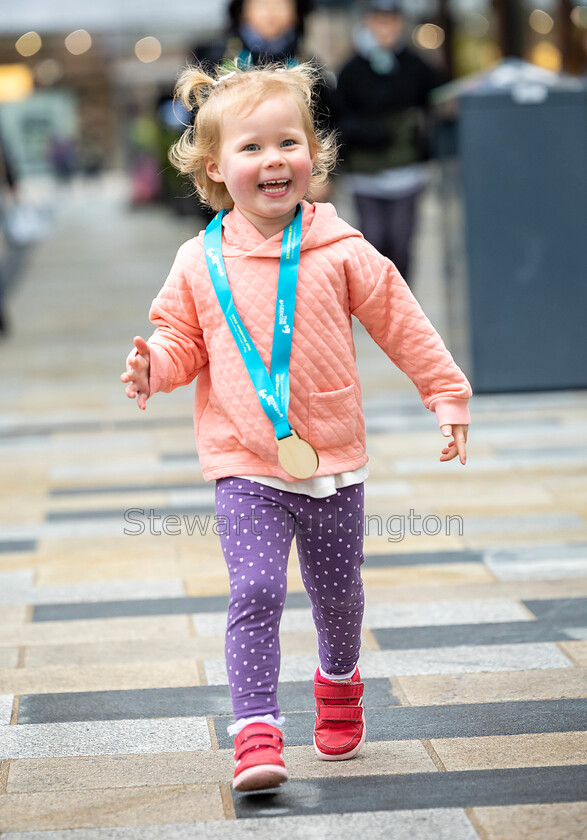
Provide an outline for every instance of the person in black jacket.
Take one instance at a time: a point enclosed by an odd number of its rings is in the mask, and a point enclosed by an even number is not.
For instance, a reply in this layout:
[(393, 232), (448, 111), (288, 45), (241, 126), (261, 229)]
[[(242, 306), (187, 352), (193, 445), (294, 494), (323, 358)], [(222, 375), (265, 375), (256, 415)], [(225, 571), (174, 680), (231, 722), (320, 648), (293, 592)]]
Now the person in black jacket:
[(196, 46), (193, 51), (198, 60), (207, 64), (214, 65), (225, 62), (237, 61), (241, 65), (258, 65), (271, 61), (295, 63), (308, 57), (303, 54), (302, 45), (306, 18), (313, 8), (313, 0), (232, 0), (228, 6), (228, 21), (227, 36), (221, 41), (205, 46)]
[(407, 47), (403, 38), (405, 22), (401, 6), (394, 0), (371, 0), (367, 6), (363, 27), (356, 32), (356, 53), (341, 69), (338, 80), (336, 118), (344, 146), (343, 155), (359, 219), (358, 225), (365, 236), (378, 250), (393, 261), (404, 278), (409, 279), (411, 241), (415, 225), (417, 199), (427, 181), (427, 172), (423, 162), (427, 156), (425, 122), (425, 108), (430, 91), (447, 79)]

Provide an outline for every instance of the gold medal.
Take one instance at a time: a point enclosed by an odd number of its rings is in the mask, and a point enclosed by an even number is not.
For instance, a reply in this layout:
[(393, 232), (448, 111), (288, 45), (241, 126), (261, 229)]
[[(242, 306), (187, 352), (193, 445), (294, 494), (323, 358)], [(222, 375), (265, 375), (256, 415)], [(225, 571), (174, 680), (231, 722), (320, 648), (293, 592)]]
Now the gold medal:
[(283, 469), (293, 477), (299, 479), (308, 479), (315, 473), (318, 468), (319, 462), (318, 454), (312, 445), (307, 441), (299, 437), (298, 433), (293, 429), (291, 429), (291, 435), (281, 439), (277, 439), (278, 453), (278, 459)]

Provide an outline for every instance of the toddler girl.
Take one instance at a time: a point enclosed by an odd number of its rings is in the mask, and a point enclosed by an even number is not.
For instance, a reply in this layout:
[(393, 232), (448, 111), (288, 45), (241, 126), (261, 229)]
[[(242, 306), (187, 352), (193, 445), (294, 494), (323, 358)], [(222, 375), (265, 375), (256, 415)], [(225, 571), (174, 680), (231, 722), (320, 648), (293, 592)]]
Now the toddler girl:
[(230, 71), (219, 68), (213, 78), (197, 67), (188, 69), (178, 81), (178, 94), (186, 106), (197, 110), (194, 127), (188, 128), (171, 153), (175, 166), (192, 177), (199, 195), (218, 213), (205, 232), (181, 245), (170, 273), (149, 314), (157, 328), (148, 342), (137, 336), (121, 380), (143, 410), (150, 395), (196, 381), (195, 430), (204, 479), (216, 481), (217, 520), (228, 523), (220, 538), (231, 581), (225, 649), (227, 672), (235, 719), (228, 731), (235, 737), (234, 789), (245, 791), (277, 786), (288, 778), (282, 754), (282, 719), (276, 696), (280, 662), (279, 626), (286, 593), (286, 567), (294, 531), (304, 585), (309, 595), (318, 636), (319, 662), (314, 679), (316, 706), (314, 746), (319, 759), (349, 759), (358, 753), (366, 737), (358, 667), (364, 597), (360, 569), (363, 559), (363, 483), (367, 476), (364, 422), (350, 316), (355, 315), (394, 362), (414, 381), (426, 408), (435, 411), (444, 436), (452, 438), (442, 450), (441, 461), (465, 457), (470, 387), (393, 264), (366, 242), (360, 233), (338, 218), (334, 206), (305, 201), (313, 187), (324, 182), (336, 159), (334, 139), (314, 129), (311, 96), (316, 76), (308, 64), (288, 68), (279, 66)]

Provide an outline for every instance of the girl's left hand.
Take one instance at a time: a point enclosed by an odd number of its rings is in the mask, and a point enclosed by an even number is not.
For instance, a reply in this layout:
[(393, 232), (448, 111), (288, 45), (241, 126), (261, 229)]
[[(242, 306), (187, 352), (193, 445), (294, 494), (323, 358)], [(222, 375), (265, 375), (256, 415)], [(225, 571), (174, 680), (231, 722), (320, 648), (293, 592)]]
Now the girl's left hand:
[(444, 436), (448, 437), (452, 435), (454, 439), (449, 442), (447, 447), (443, 449), (440, 457), (440, 461), (448, 461), (454, 459), (458, 454), (461, 464), (466, 465), (466, 445), (468, 429), (468, 425), (464, 424), (446, 424), (441, 427), (441, 431)]

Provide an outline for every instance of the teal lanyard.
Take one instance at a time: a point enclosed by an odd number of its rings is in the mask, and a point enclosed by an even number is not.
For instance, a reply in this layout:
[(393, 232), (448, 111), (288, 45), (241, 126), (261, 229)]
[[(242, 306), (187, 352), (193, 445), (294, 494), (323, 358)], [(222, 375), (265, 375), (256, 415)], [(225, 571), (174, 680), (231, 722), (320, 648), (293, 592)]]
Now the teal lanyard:
[[(253, 60), (251, 52), (245, 49), (244, 49), (235, 57), (234, 62), (235, 66), (239, 69), (249, 69), (253, 67)], [(288, 58), (285, 63), (288, 68), (294, 67), (298, 65), (298, 61), (294, 58)]]
[(290, 398), (289, 373), (301, 239), (302, 217), (302, 206), (298, 204), (293, 221), (285, 228), (282, 238), (273, 338), (270, 375), (267, 370), (235, 307), (222, 254), (222, 220), (227, 210), (218, 213), (206, 229), (204, 236), (204, 251), (209, 272), (221, 308), (254, 386), (260, 403), (274, 427), (276, 439), (280, 440), (291, 435), (291, 427), (287, 419)]

